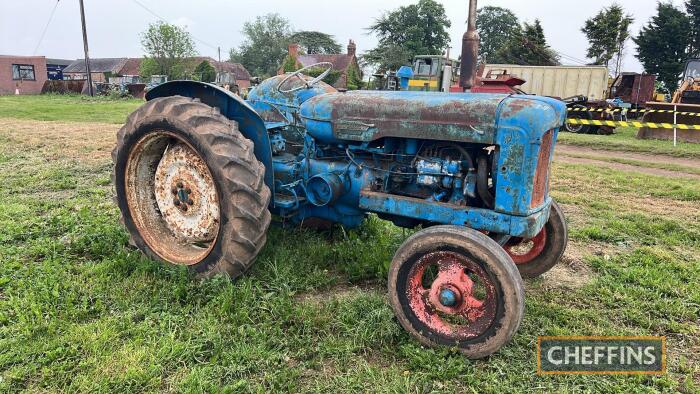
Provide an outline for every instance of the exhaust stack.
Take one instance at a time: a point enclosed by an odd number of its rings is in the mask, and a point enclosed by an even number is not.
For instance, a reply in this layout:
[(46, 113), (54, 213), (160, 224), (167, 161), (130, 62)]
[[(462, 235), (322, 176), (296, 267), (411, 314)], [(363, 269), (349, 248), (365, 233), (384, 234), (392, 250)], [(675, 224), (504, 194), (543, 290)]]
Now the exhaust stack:
[(477, 0), (470, 0), (469, 5), (468, 25), (467, 30), (463, 36), (460, 71), (460, 78), (459, 85), (464, 90), (469, 90), (475, 85), (476, 81), (477, 67), (479, 47), (479, 36), (476, 27)]

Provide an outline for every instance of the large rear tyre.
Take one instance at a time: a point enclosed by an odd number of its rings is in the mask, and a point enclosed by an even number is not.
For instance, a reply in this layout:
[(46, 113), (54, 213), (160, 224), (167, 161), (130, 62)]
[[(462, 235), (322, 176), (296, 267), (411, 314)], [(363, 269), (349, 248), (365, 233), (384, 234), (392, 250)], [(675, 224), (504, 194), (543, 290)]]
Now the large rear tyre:
[(393, 258), (389, 273), (389, 297), (391, 305), (401, 325), (422, 344), (432, 347), (440, 346), (455, 347), (468, 358), (483, 358), (497, 351), (510, 340), (520, 325), (524, 312), (524, 291), (521, 277), (511, 259), (499, 245), (487, 236), (469, 228), (441, 225), (422, 230), (407, 239), (398, 250)]
[(221, 115), (217, 109), (190, 98), (174, 96), (151, 100), (131, 114), (117, 136), (117, 145), (112, 153), (115, 169), (113, 174), (116, 191), (116, 200), (122, 215), (122, 221), (131, 236), (130, 242), (151, 258), (174, 265), (184, 265), (199, 276), (206, 277), (221, 273), (235, 278), (247, 270), (266, 241), (266, 234), (271, 218), (268, 206), (271, 194), (264, 182), (265, 167), (254, 156), (252, 143), (239, 132), (236, 123)]
[(513, 237), (504, 245), (504, 249), (510, 256), (516, 265), (522, 277), (527, 278), (532, 278), (537, 277), (552, 269), (563, 255), (568, 242), (568, 230), (563, 212), (558, 204), (553, 200), (550, 212), (549, 219), (541, 231), (534, 237), (530, 239), (525, 239)]

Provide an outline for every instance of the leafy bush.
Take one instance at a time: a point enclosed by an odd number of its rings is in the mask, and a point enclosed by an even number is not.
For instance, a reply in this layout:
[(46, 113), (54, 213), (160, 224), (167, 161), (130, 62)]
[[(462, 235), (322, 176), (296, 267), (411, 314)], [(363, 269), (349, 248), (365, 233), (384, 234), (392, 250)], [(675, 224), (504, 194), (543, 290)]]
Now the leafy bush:
[(284, 59), (283, 63), (282, 68), (285, 73), (287, 72), (291, 72), (295, 71), (299, 69), (298, 64), (297, 58), (293, 56), (289, 55), (287, 55)]
[[(340, 71), (333, 69), (323, 79), (324, 82), (330, 85), (334, 85), (337, 82), (341, 75)], [(306, 70), (303, 74), (313, 77), (317, 77), (327, 69), (324, 67), (314, 67)]]
[(215, 82), (217, 74), (215, 69), (208, 61), (204, 60), (194, 69), (194, 77), (203, 82)]

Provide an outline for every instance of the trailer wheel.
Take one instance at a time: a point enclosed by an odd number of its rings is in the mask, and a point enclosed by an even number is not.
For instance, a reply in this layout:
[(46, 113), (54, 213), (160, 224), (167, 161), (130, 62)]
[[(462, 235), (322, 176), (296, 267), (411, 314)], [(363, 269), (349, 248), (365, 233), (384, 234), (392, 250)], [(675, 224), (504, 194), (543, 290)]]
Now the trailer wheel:
[(549, 219), (541, 231), (535, 237), (525, 240), (521, 238), (511, 238), (504, 246), (505, 251), (508, 253), (516, 265), (522, 277), (527, 278), (532, 278), (540, 276), (551, 269), (559, 260), (563, 254), (566, 248), (568, 240), (568, 230), (563, 212), (558, 204), (553, 200)]
[[(582, 111), (587, 107), (579, 105), (572, 107), (578, 109), (577, 111), (572, 111), (568, 112), (567, 117), (568, 118), (587, 120), (591, 120), (591, 114), (586, 111)], [(590, 126), (581, 124), (572, 124), (567, 122), (565, 125), (565, 129), (570, 132), (575, 133), (585, 134), (589, 132)]]
[(149, 257), (169, 264), (186, 266), (199, 276), (206, 277), (223, 273), (235, 278), (247, 270), (266, 241), (266, 232), (270, 222), (269, 202), (271, 194), (263, 179), (265, 168), (254, 156), (252, 143), (238, 131), (237, 123), (222, 116), (217, 109), (204, 104), (195, 99), (173, 96), (149, 101), (132, 114), (117, 135), (117, 145), (112, 153), (115, 166), (113, 177), (116, 189), (116, 200), (122, 215), (122, 220), (131, 237), (131, 242)]
[(433, 347), (438, 346), (455, 347), (469, 358), (482, 358), (494, 353), (510, 340), (518, 328), (524, 314), (524, 293), (522, 280), (512, 260), (498, 244), (482, 233), (465, 227), (440, 225), (419, 231), (405, 241), (395, 254), (389, 272), (389, 296), (391, 305), (401, 325), (422, 344)]
[(614, 134), (614, 132), (615, 128), (608, 126), (599, 126), (595, 131), (596, 134), (599, 135), (610, 135)]

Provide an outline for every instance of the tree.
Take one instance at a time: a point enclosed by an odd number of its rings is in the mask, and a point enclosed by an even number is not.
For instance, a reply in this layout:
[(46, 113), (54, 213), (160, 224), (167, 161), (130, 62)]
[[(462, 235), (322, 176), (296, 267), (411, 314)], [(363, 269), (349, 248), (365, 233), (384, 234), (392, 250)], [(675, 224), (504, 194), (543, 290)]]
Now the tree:
[(288, 39), (290, 43), (295, 43), (299, 45), (302, 52), (308, 54), (337, 54), (341, 52), (342, 48), (340, 44), (330, 35), (325, 33), (314, 31), (300, 31), (292, 34)]
[(406, 64), (410, 64), (415, 55), (442, 54), (448, 45), (450, 39), (447, 29), (452, 25), (445, 13), (445, 8), (434, 0), (421, 0), (416, 4), (400, 7), (393, 11), (386, 13), (367, 29), (376, 35), (379, 42), (377, 47), (367, 52), (364, 57), (367, 62), (379, 66), (379, 70), (395, 69)]
[(505, 46), (496, 51), (493, 60), (494, 63), (501, 63), (525, 65), (551, 66), (560, 64), (558, 54), (548, 46), (540, 21), (537, 18), (533, 24), (524, 23), (523, 28), (517, 30), (513, 39)]
[(377, 47), (368, 51), (362, 56), (362, 60), (367, 64), (377, 66), (379, 73), (388, 70), (398, 70), (401, 66), (408, 65), (411, 63), (415, 53), (404, 47), (399, 45), (388, 43), (380, 43)]
[(492, 6), (487, 6), (479, 9), (477, 13), (477, 28), (480, 39), (480, 58), (482, 62), (488, 63), (492, 62), (498, 50), (506, 46), (514, 40), (518, 35), (520, 28), (520, 23), (516, 15), (511, 11), (504, 8)]
[(644, 66), (646, 72), (656, 74), (669, 94), (678, 88), (678, 82), (688, 56), (687, 51), (691, 44), (690, 18), (671, 3), (657, 3), (657, 15), (653, 16), (647, 25), (642, 28), (637, 36), (632, 39), (637, 45), (637, 57)]
[(188, 63), (188, 59), (196, 55), (194, 43), (190, 34), (184, 29), (174, 25), (162, 22), (158, 22), (149, 25), (146, 31), (141, 34), (141, 43), (146, 54), (146, 63), (142, 70), (148, 75), (141, 75), (145, 77), (154, 74), (167, 75), (170, 80), (177, 79), (184, 77), (187, 73)]
[(593, 60), (594, 64), (603, 64), (610, 69), (611, 61), (615, 60), (613, 70), (615, 75), (619, 74), (624, 54), (625, 45), (630, 36), (629, 27), (634, 20), (631, 15), (625, 13), (622, 7), (617, 4), (614, 4), (609, 7), (604, 8), (593, 17), (586, 20), (584, 26), (580, 29), (586, 36), (589, 42), (586, 56)]
[(230, 54), (231, 61), (243, 64), (253, 75), (265, 77), (275, 75), (278, 67), (287, 54), (287, 48), (292, 30), (289, 21), (278, 14), (273, 13), (256, 17), (255, 21), (245, 23), (242, 32), (245, 38), (243, 42), (238, 49), (231, 49)]
[(194, 74), (196, 78), (203, 82), (215, 82), (217, 74), (216, 69), (207, 61), (205, 60), (200, 63), (197, 66), (194, 70)]
[(365, 84), (362, 79), (362, 75), (361, 71), (358, 67), (350, 66), (348, 69), (346, 79), (346, 86), (348, 90), (355, 90), (362, 89)]
[(618, 35), (616, 41), (615, 66), (614, 74), (619, 75), (621, 71), (624, 57), (626, 45), (631, 35), (629, 29), (631, 25), (634, 21), (634, 19), (630, 14), (626, 14), (620, 19), (620, 23), (618, 27)]
[(140, 65), (139, 74), (142, 79), (149, 79), (153, 75), (157, 75), (160, 73), (161, 69), (158, 63), (154, 59), (146, 57), (141, 61)]
[(690, 57), (696, 57), (700, 56), (700, 0), (688, 0), (685, 4), (687, 14), (690, 20), (690, 44), (689, 53)]

